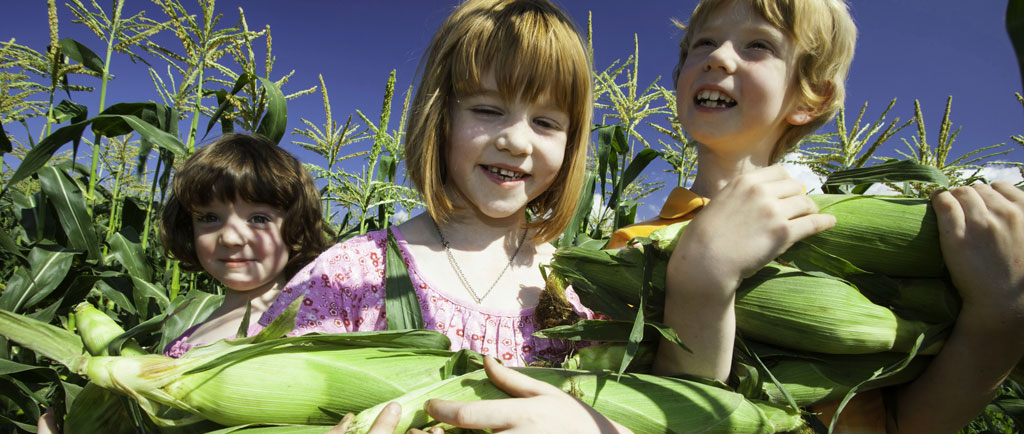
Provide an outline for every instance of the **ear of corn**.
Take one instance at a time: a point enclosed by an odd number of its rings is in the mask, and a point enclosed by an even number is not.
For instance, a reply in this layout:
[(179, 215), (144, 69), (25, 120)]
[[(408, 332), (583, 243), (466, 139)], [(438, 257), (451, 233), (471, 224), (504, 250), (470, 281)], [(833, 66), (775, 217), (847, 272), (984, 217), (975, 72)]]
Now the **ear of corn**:
[[(793, 430), (802, 425), (799, 415), (771, 406), (762, 407), (739, 394), (693, 381), (639, 374), (627, 374), (620, 376), (609, 372), (599, 373), (542, 368), (519, 368), (519, 372), (556, 386), (578, 398), (605, 416), (626, 426), (638, 434), (651, 433), (769, 433)], [(484, 372), (480, 370), (411, 392), (397, 399), (402, 406), (402, 416), (396, 432), (403, 432), (410, 428), (429, 426), (433, 422), (422, 408), (427, 399), (442, 399), (460, 401), (509, 398), (506, 394), (488, 381)], [(350, 433), (365, 433), (386, 403), (384, 403), (358, 414), (350, 429)]]
[[(109, 355), (108, 346), (114, 339), (123, 334), (124, 330), (111, 318), (94, 307), (91, 303), (83, 302), (74, 308), (75, 323), (84, 344), (91, 355)], [(137, 355), (148, 354), (133, 340), (129, 340), (121, 350), (121, 355)]]
[[(398, 396), (411, 389), (440, 381), (451, 354), (438, 350), (347, 347), (294, 338), (285, 338), (260, 352), (241, 359), (230, 358), (230, 353), (173, 359), (158, 355), (129, 357), (95, 357), (88, 359), (83, 371), (95, 384), (129, 395), (153, 415), (158, 410), (155, 403), (185, 410), (224, 425), (256, 423), (309, 424), (328, 424), (337, 422), (337, 415), (357, 411)], [(289, 375), (281, 375), (286, 369)]]
[(902, 319), (886, 308), (872, 303), (855, 288), (842, 280), (808, 275), (796, 269), (775, 264), (770, 264), (742, 283), (737, 293), (736, 310), (737, 326), (746, 336), (760, 341), (794, 349), (832, 354), (858, 354), (888, 351), (908, 351), (918, 336), (928, 330), (929, 324)]
[(836, 216), (836, 224), (833, 228), (808, 238), (804, 241), (847, 260), (859, 268), (895, 277), (942, 277), (946, 274), (938, 239), (937, 221), (929, 202), (923, 199), (876, 197), (856, 195), (810, 195), (819, 207), (819, 212)]
[[(874, 373), (884, 368), (900, 362), (907, 355), (898, 353), (877, 353), (852, 356), (833, 356), (819, 355), (803, 357), (786, 357), (767, 360), (765, 362), (775, 377), (800, 406), (804, 406), (833, 401), (843, 398), (852, 388), (871, 378)], [(915, 358), (908, 367), (897, 374), (868, 384), (859, 391), (864, 391), (910, 381), (921, 373), (927, 365), (929, 358)], [(782, 402), (784, 398), (776, 386), (769, 382), (764, 384), (765, 391), (773, 401)]]

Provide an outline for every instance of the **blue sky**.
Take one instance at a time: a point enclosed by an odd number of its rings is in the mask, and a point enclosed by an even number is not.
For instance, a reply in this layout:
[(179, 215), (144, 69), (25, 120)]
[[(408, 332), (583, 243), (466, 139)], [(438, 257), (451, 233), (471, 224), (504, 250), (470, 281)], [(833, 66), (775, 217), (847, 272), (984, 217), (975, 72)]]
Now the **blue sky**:
[[(914, 99), (921, 100), (930, 139), (934, 142), (948, 95), (953, 97), (952, 121), (962, 129), (954, 147), (953, 157), (982, 146), (1011, 142), (1010, 136), (1024, 133), (1024, 107), (1013, 97), (1022, 84), (1004, 24), (1005, 1), (965, 2), (961, 0), (898, 0), (883, 2), (858, 2), (850, 7), (861, 34), (848, 85), (847, 109), (855, 113), (865, 101), (869, 103), (866, 119), (875, 120), (892, 98), (899, 98), (889, 117), (912, 118)], [(420, 56), (438, 25), (457, 3), (451, 0), (353, 1), (312, 0), (290, 1), (253, 0), (241, 1), (221, 0), (216, 4), (226, 26), (238, 20), (238, 7), (244, 8), (250, 28), (271, 27), (276, 60), (273, 79), (294, 68), (295, 74), (284, 90), (288, 93), (318, 84), (317, 74), (322, 74), (329, 90), (335, 119), (341, 119), (358, 109), (374, 120), (379, 114), (384, 85), (390, 70), (397, 69), (398, 91), (403, 93), (413, 81)], [(601, 69), (632, 54), (634, 33), (640, 42), (640, 84), (646, 85), (657, 80), (668, 88), (680, 34), (670, 21), (671, 17), (685, 21), (695, 1), (659, 1), (563, 0), (559, 2), (585, 31), (588, 11), (592, 10), (596, 68)], [(43, 51), (47, 43), (45, 2), (40, 1), (5, 7), (5, 24), (0, 37)], [(133, 65), (125, 55), (114, 54), (112, 70), (118, 77), (110, 85), (108, 103), (158, 99), (144, 65)], [(302, 126), (300, 117), (319, 125), (325, 120), (318, 92), (289, 102), (289, 129)], [(104, 44), (80, 24), (75, 24), (63, 2), (58, 2), (61, 37), (72, 37), (100, 53)], [(163, 14), (149, 2), (129, 1), (125, 11), (133, 13), (143, 6), (150, 18), (161, 19)], [(320, 162), (316, 157), (289, 143), (295, 138), (286, 135), (284, 146), (308, 162)], [(98, 97), (88, 94), (73, 94), (73, 99), (95, 111)], [(906, 148), (897, 138), (912, 135), (909, 127), (886, 147), (882, 155), (893, 155), (894, 148)], [(657, 194), (639, 213), (645, 217), (651, 215), (661, 196)], [(1024, 161), (1024, 151), (1017, 147), (1005, 160)], [(8, 124), (6, 131), (23, 138), (22, 127)], [(169, 48), (181, 50), (172, 40), (162, 40)], [(98, 85), (98, 79), (80, 78), (84, 83)], [(654, 142), (658, 135), (652, 132), (648, 139)], [(196, 11), (189, 0), (182, 1)]]

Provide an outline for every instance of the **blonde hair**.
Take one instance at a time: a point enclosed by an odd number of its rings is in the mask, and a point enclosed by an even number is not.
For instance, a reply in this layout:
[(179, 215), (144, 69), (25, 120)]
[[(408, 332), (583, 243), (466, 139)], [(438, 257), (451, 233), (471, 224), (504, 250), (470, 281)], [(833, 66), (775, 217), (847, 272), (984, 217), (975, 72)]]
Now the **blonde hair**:
[(685, 62), (695, 29), (704, 24), (715, 11), (739, 1), (744, 1), (765, 20), (783, 32), (794, 42), (797, 49), (796, 68), (796, 85), (799, 90), (800, 103), (811, 108), (814, 119), (803, 125), (789, 125), (776, 144), (771, 156), (773, 162), (792, 149), (804, 137), (810, 134), (832, 119), (843, 106), (845, 98), (845, 82), (854, 54), (857, 30), (844, 0), (702, 0), (695, 8), (687, 25), (676, 24), (686, 32), (680, 42), (680, 53), (673, 79), (677, 79), (681, 67)]
[(411, 180), (422, 195), (428, 211), (436, 221), (445, 221), (453, 211), (453, 204), (444, 189), (447, 170), (445, 157), (451, 132), (451, 104), (461, 95), (470, 95), (481, 90), (483, 75), (493, 73), (501, 98), (511, 101), (519, 97), (532, 102), (548, 91), (550, 97), (570, 118), (563, 164), (550, 187), (527, 206), (534, 218), (528, 227), (538, 229), (532, 240), (542, 242), (554, 239), (563, 232), (574, 214), (585, 168), (586, 153), (592, 114), (591, 70), (583, 44), (572, 22), (564, 12), (547, 0), (469, 0), (458, 7), (441, 26), (428, 48), (421, 63), (421, 80), (410, 109), (405, 151), (407, 171)]

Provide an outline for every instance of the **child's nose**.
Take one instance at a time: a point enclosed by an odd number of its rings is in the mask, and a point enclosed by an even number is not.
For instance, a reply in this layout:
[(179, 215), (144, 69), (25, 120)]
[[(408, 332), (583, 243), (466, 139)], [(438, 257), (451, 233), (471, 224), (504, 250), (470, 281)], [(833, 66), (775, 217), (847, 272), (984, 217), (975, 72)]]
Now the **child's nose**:
[(708, 55), (704, 70), (707, 71), (718, 69), (726, 73), (731, 74), (736, 70), (736, 60), (737, 54), (734, 45), (729, 40), (720, 45), (712, 52)]
[(218, 241), (223, 245), (228, 246), (238, 246), (246, 244), (247, 232), (243, 225), (241, 226), (234, 222), (228, 221), (222, 228), (220, 232)]
[(529, 154), (532, 148), (531, 139), (532, 129), (528, 119), (520, 119), (506, 126), (499, 134), (496, 138), (496, 145), (498, 149), (506, 151), (514, 155), (522, 155)]

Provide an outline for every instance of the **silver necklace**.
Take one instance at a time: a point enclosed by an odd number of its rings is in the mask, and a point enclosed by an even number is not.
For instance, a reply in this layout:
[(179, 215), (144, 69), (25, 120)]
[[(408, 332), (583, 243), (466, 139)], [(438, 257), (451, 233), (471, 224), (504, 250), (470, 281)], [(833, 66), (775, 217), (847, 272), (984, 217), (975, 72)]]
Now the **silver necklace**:
[(483, 295), (479, 296), (470, 284), (460, 267), (457, 263), (450, 249), (450, 244), (446, 239), (436, 221), (433, 221), (434, 225), (440, 238), (443, 247), (447, 255), (450, 264), (456, 273), (464, 287), (466, 288), (476, 303), (480, 304), (482, 300), (489, 295), (507, 270), (509, 269), (525, 241), (527, 231), (525, 230), (512, 256), (510, 257), (508, 262), (495, 280)]

